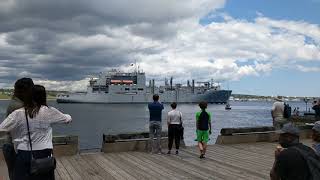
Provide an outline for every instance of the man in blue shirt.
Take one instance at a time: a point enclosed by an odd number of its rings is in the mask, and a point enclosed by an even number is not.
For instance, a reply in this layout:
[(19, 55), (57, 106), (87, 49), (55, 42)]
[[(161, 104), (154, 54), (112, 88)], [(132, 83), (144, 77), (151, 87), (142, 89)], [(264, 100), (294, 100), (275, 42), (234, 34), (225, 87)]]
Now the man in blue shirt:
[[(159, 95), (155, 94), (153, 96), (153, 102), (148, 104), (148, 108), (150, 113), (150, 117), (149, 122), (150, 120), (149, 129), (150, 133), (149, 136), (150, 138), (151, 152), (161, 154), (161, 133), (162, 125), (161, 123), (162, 111), (164, 108), (162, 103), (159, 103)], [(156, 137), (156, 144), (154, 141), (154, 137)]]

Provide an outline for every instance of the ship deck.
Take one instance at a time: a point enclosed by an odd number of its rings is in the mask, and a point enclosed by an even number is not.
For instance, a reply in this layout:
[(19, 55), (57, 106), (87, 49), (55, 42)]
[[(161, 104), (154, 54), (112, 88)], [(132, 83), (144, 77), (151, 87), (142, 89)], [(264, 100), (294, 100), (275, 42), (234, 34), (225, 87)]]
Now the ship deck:
[[(55, 172), (56, 179), (76, 180), (83, 179), (92, 179), (96, 180), (105, 179), (115, 180), (126, 179), (214, 179), (226, 179), (230, 180), (235, 179), (256, 180), (269, 179), (269, 172), (272, 166), (274, 159), (274, 153), (275, 143), (243, 143), (245, 144), (222, 145), (210, 145), (205, 159), (199, 160), (197, 147), (190, 147), (181, 150), (179, 155), (162, 155), (139, 152), (105, 153), (89, 153), (72, 156), (66, 156), (57, 158), (57, 168)], [(5, 161), (0, 161), (0, 179), (8, 179)], [(303, 140), (308, 145), (312, 144), (310, 140)]]

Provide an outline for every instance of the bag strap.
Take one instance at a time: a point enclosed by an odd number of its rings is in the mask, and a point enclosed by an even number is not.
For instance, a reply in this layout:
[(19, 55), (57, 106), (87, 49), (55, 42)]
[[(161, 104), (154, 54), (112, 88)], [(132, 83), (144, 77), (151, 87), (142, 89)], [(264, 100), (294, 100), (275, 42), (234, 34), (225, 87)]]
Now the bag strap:
[(33, 155), (32, 150), (33, 152), (32, 148), (32, 144), (30, 132), (29, 125), (28, 117), (27, 110), (25, 107), (25, 114), (27, 125), (28, 134), (30, 149), (31, 147), (31, 156), (33, 159)]

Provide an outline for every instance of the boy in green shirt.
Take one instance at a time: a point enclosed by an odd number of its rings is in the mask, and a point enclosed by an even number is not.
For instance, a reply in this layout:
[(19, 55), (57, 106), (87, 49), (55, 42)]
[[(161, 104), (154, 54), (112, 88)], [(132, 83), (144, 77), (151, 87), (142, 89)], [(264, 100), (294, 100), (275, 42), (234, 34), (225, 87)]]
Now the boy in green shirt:
[(207, 103), (205, 102), (201, 102), (200, 101), (199, 106), (201, 109), (201, 111), (196, 113), (196, 124), (197, 130), (196, 130), (198, 145), (200, 152), (200, 159), (204, 158), (205, 152), (206, 154), (207, 143), (209, 140), (209, 134), (211, 134), (211, 115), (210, 113), (205, 111), (205, 110), (207, 107)]

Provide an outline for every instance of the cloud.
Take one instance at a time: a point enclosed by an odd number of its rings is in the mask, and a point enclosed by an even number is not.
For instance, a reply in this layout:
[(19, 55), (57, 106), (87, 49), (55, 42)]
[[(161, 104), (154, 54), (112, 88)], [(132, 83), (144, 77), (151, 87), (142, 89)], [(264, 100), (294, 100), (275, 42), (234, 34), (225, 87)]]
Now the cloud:
[(310, 67), (299, 65), (297, 65), (297, 69), (303, 72), (320, 72), (320, 67)]
[[(207, 80), (212, 79), (217, 81), (232, 80), (238, 80), (246, 76), (257, 76), (262, 73), (269, 73), (275, 68), (293, 68), (301, 71), (316, 70), (299, 65), (304, 62), (312, 63), (320, 61), (320, 32), (319, 25), (301, 21), (277, 20), (266, 17), (259, 13), (254, 21), (249, 21), (232, 17), (226, 13), (215, 13), (216, 9), (223, 8), (225, 0), (157, 1), (141, 0), (134, 1), (124, 0), (99, 0), (87, 1), (83, 0), (55, 1), (33, 0), (26, 1), (20, 0), (4, 0), (0, 6), (0, 78), (2, 82), (1, 87), (10, 87), (18, 77), (30, 76), (50, 89), (69, 90), (85, 90), (88, 76), (114, 68), (119, 68), (123, 70), (133, 70), (128, 66), (136, 60), (141, 68), (147, 73), (148, 79), (154, 78), (158, 81), (163, 81), (165, 77), (174, 76), (176, 81), (185, 83), (187, 79)], [(209, 14), (213, 16), (222, 16), (222, 21), (205, 24), (199, 24), (199, 20)]]

